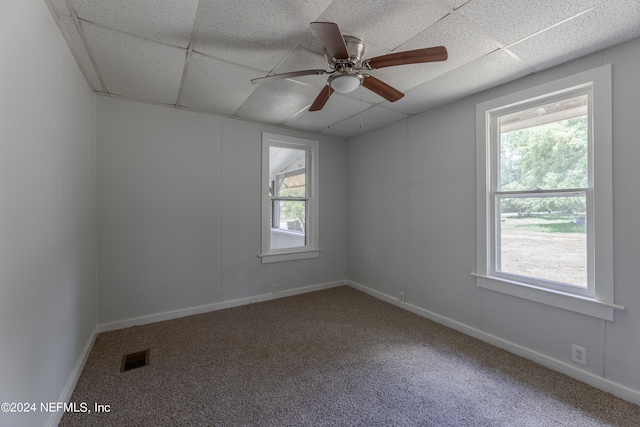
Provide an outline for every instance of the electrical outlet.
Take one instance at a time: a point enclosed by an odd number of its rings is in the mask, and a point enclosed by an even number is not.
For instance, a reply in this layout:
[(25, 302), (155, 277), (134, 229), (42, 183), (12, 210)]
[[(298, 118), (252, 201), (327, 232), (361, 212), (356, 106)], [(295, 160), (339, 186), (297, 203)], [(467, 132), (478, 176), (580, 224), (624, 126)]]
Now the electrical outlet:
[(587, 352), (586, 348), (578, 346), (574, 344), (572, 346), (572, 361), (585, 365), (587, 365)]
[(279, 291), (279, 285), (277, 283), (273, 283), (275, 284), (272, 284), (272, 292), (273, 294), (277, 294)]
[(399, 292), (399, 302), (404, 303), (405, 301), (405, 296), (404, 292)]

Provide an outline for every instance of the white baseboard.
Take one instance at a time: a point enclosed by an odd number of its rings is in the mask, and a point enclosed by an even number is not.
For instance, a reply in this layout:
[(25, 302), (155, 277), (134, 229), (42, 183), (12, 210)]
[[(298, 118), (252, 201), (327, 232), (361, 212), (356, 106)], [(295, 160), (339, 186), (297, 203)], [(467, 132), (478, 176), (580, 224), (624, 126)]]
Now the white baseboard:
[(98, 325), (98, 332), (106, 332), (125, 328), (133, 326), (137, 326), (199, 314), (260, 302), (326, 289), (347, 285), (347, 281), (336, 281), (302, 287), (289, 290), (226, 301), (194, 307), (134, 318), (105, 323)]
[[(98, 333), (97, 326), (92, 332), (89, 337), (64, 388), (58, 397), (58, 402), (70, 402), (71, 397), (86, 363)], [(52, 413), (47, 423), (47, 427), (54, 427), (59, 424), (64, 414), (63, 411), (52, 412)]]
[(411, 304), (401, 302), (396, 298), (352, 281), (347, 281), (348, 285), (381, 300), (385, 301), (460, 332), (535, 362), (550, 369), (561, 373), (633, 403), (640, 405), (640, 392), (592, 373), (574, 367), (560, 360), (548, 356), (486, 332)]

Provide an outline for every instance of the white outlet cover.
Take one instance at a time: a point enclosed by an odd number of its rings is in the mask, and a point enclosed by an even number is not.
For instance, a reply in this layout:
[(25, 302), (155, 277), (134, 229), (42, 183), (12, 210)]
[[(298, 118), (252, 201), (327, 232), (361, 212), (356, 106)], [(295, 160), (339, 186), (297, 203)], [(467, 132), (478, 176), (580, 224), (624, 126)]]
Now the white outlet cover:
[(574, 344), (572, 346), (572, 361), (585, 365), (587, 365), (587, 357), (586, 348), (578, 346)]

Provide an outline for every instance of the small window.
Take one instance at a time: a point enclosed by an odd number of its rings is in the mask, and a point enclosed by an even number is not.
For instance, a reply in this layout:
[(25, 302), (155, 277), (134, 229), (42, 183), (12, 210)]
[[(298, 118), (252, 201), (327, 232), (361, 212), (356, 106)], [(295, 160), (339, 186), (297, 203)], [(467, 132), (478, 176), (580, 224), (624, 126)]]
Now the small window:
[(613, 310), (623, 308), (613, 303), (612, 225), (611, 88), (610, 65), (477, 105), (477, 122), (478, 224), (477, 283), (480, 287), (603, 318), (613, 321)]
[(318, 157), (318, 141), (309, 140), (278, 135), (263, 133), (263, 170), (262, 175), (263, 197), (262, 216), (263, 226), (261, 255), (263, 263), (317, 257), (318, 253), (317, 241), (318, 225), (317, 215), (318, 209), (317, 173)]

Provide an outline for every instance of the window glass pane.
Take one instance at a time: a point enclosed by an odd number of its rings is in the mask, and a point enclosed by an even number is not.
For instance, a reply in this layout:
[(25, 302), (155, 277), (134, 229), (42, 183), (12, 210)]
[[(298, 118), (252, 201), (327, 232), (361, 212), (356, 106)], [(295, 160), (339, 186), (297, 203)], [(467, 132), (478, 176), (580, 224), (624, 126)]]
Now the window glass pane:
[(271, 184), (270, 192), (272, 196), (297, 197), (306, 197), (306, 157), (307, 151), (303, 149), (284, 148), (275, 146), (270, 146), (269, 172), (269, 176)]
[(586, 196), (539, 196), (537, 197), (500, 197), (499, 203), (500, 220), (498, 226), (496, 245), (496, 270), (500, 272), (574, 285), (583, 288), (587, 288), (587, 267)]
[(276, 249), (302, 247), (306, 245), (306, 201), (288, 200), (273, 200), (271, 214), (271, 230), (270, 249)]
[(545, 189), (586, 188), (588, 184), (588, 124), (587, 109), (588, 95), (573, 98), (501, 116), (498, 121), (500, 131), (499, 138), (499, 172), (498, 191), (512, 191)]

